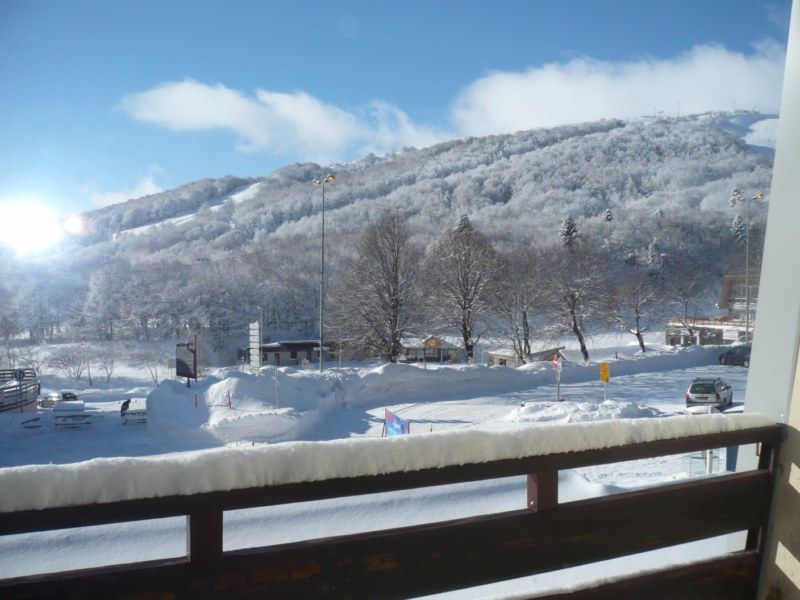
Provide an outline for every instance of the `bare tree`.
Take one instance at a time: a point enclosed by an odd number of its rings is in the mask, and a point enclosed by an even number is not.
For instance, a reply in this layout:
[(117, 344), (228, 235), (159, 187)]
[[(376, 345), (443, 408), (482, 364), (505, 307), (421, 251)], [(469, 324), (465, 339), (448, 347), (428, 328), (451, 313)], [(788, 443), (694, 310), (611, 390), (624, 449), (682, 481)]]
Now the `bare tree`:
[(19, 313), (16, 306), (8, 297), (10, 295), (8, 291), (0, 288), (0, 340), (2, 340), (9, 366), (13, 365), (14, 361), (12, 355), (12, 340), (22, 331), (22, 327), (19, 317)]
[(567, 335), (573, 335), (579, 343), (581, 353), (585, 361), (590, 360), (586, 343), (587, 332), (593, 327), (605, 321), (608, 316), (608, 269), (606, 257), (601, 253), (593, 250), (584, 244), (576, 242), (570, 248), (554, 247), (548, 254), (548, 273), (546, 289), (545, 308), (549, 323), (545, 328), (554, 339)]
[(543, 298), (542, 259), (541, 253), (530, 247), (516, 249), (506, 259), (507, 269), (503, 282), (502, 291), (497, 298), (497, 320), (500, 331), (510, 339), (514, 352), (522, 362), (527, 362), (532, 350), (532, 320), (537, 311), (540, 310)]
[(410, 240), (410, 230), (404, 219), (396, 213), (388, 213), (365, 231), (360, 242), (357, 256), (345, 263), (340, 280), (335, 289), (332, 299), (334, 327), (340, 338), (346, 338), (351, 346), (355, 344), (378, 354), (385, 360), (396, 363), (402, 350), (402, 337), (415, 325), (421, 322), (422, 310), (421, 275), (423, 250)]
[(462, 216), (457, 226), (444, 234), (442, 238), (429, 249), (426, 266), (430, 305), (435, 324), (442, 329), (457, 329), (461, 335), (467, 357), (471, 361), (474, 355), (474, 347), (485, 331), (487, 318), (492, 311), (497, 292), (503, 277), (504, 262), (487, 238), (477, 230), (466, 216)]
[(42, 368), (44, 361), (43, 354), (40, 349), (35, 346), (27, 345), (18, 349), (17, 354), (17, 359), (20, 365), (24, 368), (33, 369), (39, 377), (42, 373)]
[(147, 368), (150, 375), (156, 385), (159, 385), (159, 368), (167, 363), (167, 356), (156, 350), (142, 350), (132, 354), (131, 358), (134, 364)]
[(696, 322), (700, 305), (699, 296), (702, 290), (702, 276), (701, 272), (690, 267), (684, 266), (676, 266), (671, 269), (667, 277), (665, 292), (667, 303), (671, 306), (673, 316), (681, 325), (688, 335), (691, 345), (695, 340), (695, 334), (697, 330)]
[(624, 331), (631, 333), (636, 339), (642, 353), (647, 351), (642, 337), (650, 328), (651, 321), (656, 315), (660, 307), (660, 294), (653, 276), (638, 271), (623, 275), (614, 286), (610, 307), (611, 307), (610, 317), (612, 324)]
[(113, 373), (118, 353), (117, 350), (109, 345), (108, 345), (95, 349), (95, 351), (92, 356), (105, 375), (105, 379), (106, 383), (109, 383)]
[(63, 374), (66, 377), (78, 381), (82, 379), (89, 362), (89, 357), (84, 347), (80, 346), (61, 346), (51, 352), (48, 361), (49, 366)]

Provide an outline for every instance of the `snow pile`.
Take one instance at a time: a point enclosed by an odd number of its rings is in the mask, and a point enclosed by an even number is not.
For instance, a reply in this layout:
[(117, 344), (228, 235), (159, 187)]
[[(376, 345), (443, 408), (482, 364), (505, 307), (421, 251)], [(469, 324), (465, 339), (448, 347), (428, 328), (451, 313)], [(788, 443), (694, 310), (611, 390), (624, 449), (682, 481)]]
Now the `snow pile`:
[(274, 376), (264, 370), (261, 374), (255, 375), (228, 370), (223, 377), (207, 377), (191, 389), (176, 381), (165, 381), (148, 396), (147, 403), (148, 417), (152, 431), (157, 434), (205, 437), (209, 436), (222, 443), (233, 443), (243, 441), (279, 441), (296, 437), (315, 422), (321, 413), (331, 409), (336, 403), (336, 385), (328, 382), (279, 374), (280, 395), (286, 403), (278, 403)]
[[(335, 408), (343, 406), (382, 406), (405, 402), (427, 402), (450, 398), (500, 394), (554, 384), (554, 372), (549, 362), (528, 364), (518, 369), (477, 365), (431, 366), (404, 364), (384, 364), (374, 367), (333, 369), (323, 372), (283, 368), (277, 369), (278, 385), (276, 389), (274, 368), (265, 368), (257, 375), (224, 368), (215, 376), (206, 378), (190, 389), (175, 381), (165, 381), (149, 395), (147, 405), (151, 430), (157, 435), (182, 436), (224, 443), (289, 441), (304, 436)], [(716, 363), (720, 347), (697, 347), (693, 348), (672, 348), (610, 361), (612, 377), (652, 371), (664, 371)], [(575, 410), (571, 421), (636, 417), (636, 410), (618, 406), (599, 409), (596, 404), (588, 404)], [(561, 383), (568, 384), (597, 380), (598, 363), (576, 363), (565, 361)], [(539, 420), (566, 420), (554, 415), (548, 418), (543, 414)]]
[(595, 421), (577, 424), (551, 423), (503, 431), (463, 430), (386, 438), (354, 438), (323, 442), (297, 442), (249, 447), (229, 447), (148, 457), (101, 458), (67, 465), (35, 465), (0, 469), (0, 511), (5, 512), (217, 491), (339, 478), (365, 476), (593, 449), (688, 436), (739, 430), (770, 425), (772, 421), (760, 414), (679, 416), (660, 419), (626, 419)]
[(512, 422), (550, 422), (573, 423), (611, 419), (628, 419), (662, 417), (667, 416), (662, 411), (629, 401), (618, 401), (608, 400), (600, 403), (561, 401), (527, 403), (506, 416), (505, 420)]
[[(602, 359), (609, 363), (611, 376), (633, 375), (646, 372), (660, 372), (683, 369), (717, 363), (719, 354), (724, 351), (724, 347), (713, 346), (671, 347), (666, 346), (659, 350), (652, 350), (645, 353), (638, 352), (631, 356), (621, 356), (616, 359), (612, 357)], [(574, 383), (596, 379), (599, 375), (599, 361), (591, 361), (587, 363), (571, 361), (563, 361), (563, 369), (561, 379), (562, 383)], [(520, 366), (517, 370), (522, 371), (552, 371), (554, 367), (548, 362), (535, 362)]]

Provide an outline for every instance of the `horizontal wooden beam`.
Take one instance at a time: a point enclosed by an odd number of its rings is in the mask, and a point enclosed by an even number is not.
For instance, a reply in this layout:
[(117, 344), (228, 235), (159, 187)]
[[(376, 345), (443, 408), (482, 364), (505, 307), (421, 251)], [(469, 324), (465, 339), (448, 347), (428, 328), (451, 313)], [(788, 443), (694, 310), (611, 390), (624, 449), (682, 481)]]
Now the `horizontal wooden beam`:
[(304, 598), (325, 595), (378, 598), (406, 597), (462, 588), (584, 564), (753, 528), (763, 523), (769, 491), (769, 472), (751, 471), (562, 504), (553, 509), (536, 512), (527, 509), (454, 521), (223, 553), (221, 560), (199, 568), (188, 563), (171, 561), (22, 578), (0, 582), (0, 597), (31, 597), (56, 595), (62, 598), (125, 594), (180, 595), (233, 593), (285, 598)]
[(690, 452), (699, 450), (765, 442), (779, 443), (783, 433), (781, 424), (745, 430), (664, 440), (599, 449), (546, 455), (369, 476), (344, 478), (177, 496), (141, 499), (79, 506), (0, 513), (0, 535), (39, 531), (212, 512), (393, 491), (497, 478), (548, 471), (554, 471)]
[(758, 553), (754, 551), (745, 551), (732, 553), (718, 558), (682, 566), (653, 571), (637, 576), (625, 578), (595, 586), (545, 596), (536, 595), (537, 600), (606, 600), (612, 598), (616, 600), (675, 600), (751, 600), (756, 597), (760, 561)]

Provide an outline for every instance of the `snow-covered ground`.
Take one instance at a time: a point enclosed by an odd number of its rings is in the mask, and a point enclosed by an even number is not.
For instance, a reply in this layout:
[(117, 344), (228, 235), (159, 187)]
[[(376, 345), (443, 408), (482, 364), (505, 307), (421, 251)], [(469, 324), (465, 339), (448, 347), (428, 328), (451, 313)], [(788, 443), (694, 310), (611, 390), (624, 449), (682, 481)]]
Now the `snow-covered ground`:
[[(748, 370), (717, 365), (718, 348), (664, 349), (657, 345), (658, 335), (650, 339), (653, 351), (641, 356), (625, 337), (595, 338), (591, 357), (610, 360), (612, 381), (604, 392), (596, 363), (567, 362), (562, 373), (561, 402), (555, 402), (555, 374), (550, 364), (530, 365), (515, 370), (507, 367), (394, 365), (334, 368), (322, 373), (286, 368), (275, 370), (267, 367), (258, 375), (223, 368), (190, 389), (169, 379), (155, 388), (142, 372), (122, 371), (123, 377), (91, 390), (78, 390), (94, 420), (88, 429), (56, 430), (47, 416), (38, 430), (21, 428), (22, 416), (8, 416), (0, 422), (0, 465), (5, 466), (70, 463), (100, 457), (145, 456), (218, 447), (260, 446), (287, 440), (330, 440), (349, 437), (380, 437), (385, 408), (411, 421), (412, 435), (451, 430), (495, 431), (535, 427), (538, 423), (581, 422), (623, 418), (658, 419), (683, 412), (683, 395), (694, 376), (722, 376), (734, 388), (734, 412), (741, 411)], [(397, 526), (521, 508), (525, 502), (524, 478), (509, 478), (435, 488), (231, 512), (225, 514), (225, 548), (232, 549), (383, 528), (388, 521)], [(185, 521), (179, 518), (0, 537), (0, 553), (16, 560), (0, 562), (0, 577), (178, 555), (185, 553)], [(495, 585), (452, 595), (458, 597), (487, 597), (569, 585), (577, 579), (585, 580), (646, 567), (719, 554), (728, 550), (723, 538), (633, 557)], [(559, 497), (563, 502), (686, 477), (690, 458), (677, 456), (561, 472)], [(148, 425), (123, 425), (118, 412), (123, 397), (148, 396)], [(63, 388), (65, 381), (45, 378), (47, 389)], [(567, 347), (567, 358), (576, 358), (575, 348)]]

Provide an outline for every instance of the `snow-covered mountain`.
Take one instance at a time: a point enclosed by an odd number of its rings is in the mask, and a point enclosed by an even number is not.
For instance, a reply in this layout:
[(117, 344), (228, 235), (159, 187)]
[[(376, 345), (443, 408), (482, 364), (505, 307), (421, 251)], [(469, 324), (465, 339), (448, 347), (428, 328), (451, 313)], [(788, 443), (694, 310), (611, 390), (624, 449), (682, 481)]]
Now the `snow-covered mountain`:
[(775, 116), (743, 113), (626, 122), (615, 120), (447, 142), (419, 150), (405, 150), (383, 157), (369, 156), (350, 164), (325, 167), (311, 163), (291, 165), (260, 179), (229, 178), (205, 180), (88, 213), (92, 233), (81, 245), (102, 244), (103, 251), (123, 254), (146, 247), (153, 259), (169, 258), (178, 245), (184, 258), (220, 255), (269, 238), (316, 234), (320, 224), (320, 190), (311, 186), (311, 180), (330, 171), (337, 176), (327, 195), (326, 224), (331, 230), (360, 230), (367, 221), (389, 208), (404, 213), (420, 231), (441, 229), (463, 213), (489, 229), (488, 234), (507, 240), (522, 230), (540, 235), (571, 214), (580, 222), (592, 219), (610, 207), (618, 221), (633, 223), (654, 222), (654, 212), (674, 215), (725, 210), (732, 187), (760, 191), (768, 189), (771, 175), (771, 154), (763, 152), (774, 133)]
[[(3, 265), (5, 281), (15, 281), (14, 292), (25, 320), (43, 337), (70, 321), (99, 332), (112, 327), (133, 337), (175, 335), (186, 327), (215, 322), (218, 331), (239, 330), (258, 306), (267, 307), (276, 333), (315, 336), (314, 317), (318, 290), (321, 193), (310, 181), (331, 172), (337, 177), (326, 193), (326, 237), (331, 276), (335, 276), (337, 258), (351, 249), (364, 226), (389, 209), (407, 217), (418, 240), (429, 245), (464, 214), (502, 250), (510, 251), (519, 243), (549, 244), (555, 241), (563, 218), (573, 216), (581, 236), (603, 246), (621, 263), (634, 253), (666, 256), (674, 263), (687, 264), (715, 281), (737, 253), (729, 228), (740, 208), (730, 207), (731, 190), (737, 186), (745, 196), (770, 190), (776, 116), (741, 112), (621, 121), (613, 120), (446, 142), (422, 149), (406, 149), (381, 157), (370, 155), (350, 164), (325, 166), (310, 163), (290, 165), (262, 178), (211, 178), (87, 213), (88, 234), (70, 239), (57, 254), (31, 268)], [(766, 206), (760, 205), (753, 210), (757, 223), (763, 224)]]

